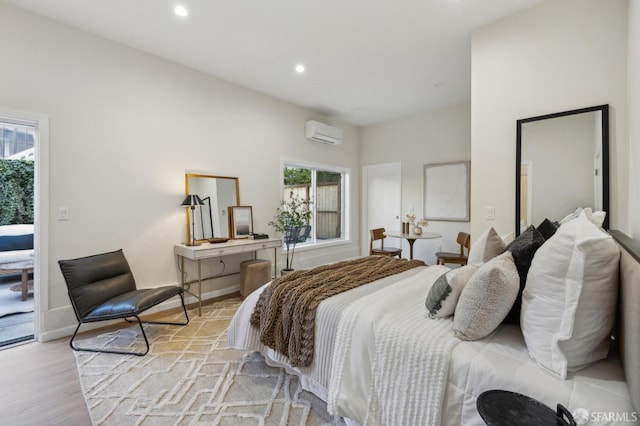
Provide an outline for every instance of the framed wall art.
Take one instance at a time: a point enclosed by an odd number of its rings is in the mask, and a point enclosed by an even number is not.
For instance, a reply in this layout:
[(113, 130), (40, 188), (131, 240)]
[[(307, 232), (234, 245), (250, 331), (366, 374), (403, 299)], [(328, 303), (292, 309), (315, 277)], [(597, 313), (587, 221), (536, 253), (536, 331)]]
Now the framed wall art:
[(229, 222), (229, 226), (230, 238), (233, 239), (249, 238), (253, 232), (252, 206), (228, 206)]
[(424, 214), (426, 219), (431, 220), (468, 222), (470, 218), (470, 161), (424, 165)]

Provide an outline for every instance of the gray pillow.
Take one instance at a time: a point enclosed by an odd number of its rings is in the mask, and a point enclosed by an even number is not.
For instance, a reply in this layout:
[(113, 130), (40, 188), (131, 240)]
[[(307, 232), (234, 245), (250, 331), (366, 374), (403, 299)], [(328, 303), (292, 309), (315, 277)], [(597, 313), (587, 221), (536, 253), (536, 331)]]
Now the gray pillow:
[(505, 251), (505, 245), (503, 240), (493, 227), (492, 227), (479, 237), (471, 246), (468, 258), (467, 264), (479, 266)]
[(478, 267), (471, 265), (467, 265), (450, 271), (442, 275), (435, 281), (428, 294), (425, 304), (428, 311), (428, 316), (432, 318), (442, 318), (447, 317), (453, 314), (461, 292), (464, 287)]
[(559, 223), (553, 222), (546, 217), (536, 228), (543, 237), (545, 241), (552, 237), (555, 233), (559, 226)]
[(505, 317), (512, 307), (519, 290), (519, 276), (511, 252), (507, 251), (482, 265), (471, 278), (461, 293), (454, 315), (454, 335), (463, 340), (475, 340), (483, 338), (495, 330)]
[(520, 324), (520, 311), (521, 307), (522, 293), (525, 287), (527, 278), (528, 271), (535, 253), (538, 249), (545, 241), (544, 237), (533, 226), (529, 226), (521, 235), (508, 245), (506, 249), (512, 253), (515, 265), (519, 275), (520, 283), (520, 289), (515, 302), (511, 310), (504, 320), (504, 323), (511, 324)]

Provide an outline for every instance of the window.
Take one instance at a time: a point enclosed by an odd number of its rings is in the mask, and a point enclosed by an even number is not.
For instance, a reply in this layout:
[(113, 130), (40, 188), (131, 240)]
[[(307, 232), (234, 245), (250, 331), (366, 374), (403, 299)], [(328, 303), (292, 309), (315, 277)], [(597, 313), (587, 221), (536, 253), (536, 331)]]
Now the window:
[(17, 159), (21, 160), (28, 159), (32, 160), (34, 152), (35, 131), (35, 127), (31, 125), (17, 124), (0, 120), (0, 158), (9, 159)]
[(288, 162), (283, 166), (283, 199), (287, 201), (291, 196), (310, 201), (311, 216), (309, 223), (312, 227), (310, 235), (304, 245), (320, 244), (327, 242), (349, 240), (347, 222), (348, 214), (348, 187), (349, 169), (327, 166), (317, 166), (306, 164), (299, 164)]

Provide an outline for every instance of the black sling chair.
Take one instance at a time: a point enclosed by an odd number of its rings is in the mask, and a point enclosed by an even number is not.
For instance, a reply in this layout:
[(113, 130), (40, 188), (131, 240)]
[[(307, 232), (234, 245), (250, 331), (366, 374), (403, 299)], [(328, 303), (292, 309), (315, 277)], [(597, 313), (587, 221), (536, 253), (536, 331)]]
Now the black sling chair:
[[(71, 348), (77, 351), (99, 352), (141, 356), (147, 355), (150, 348), (142, 323), (177, 325), (186, 325), (190, 322), (184, 302), (183, 289), (178, 286), (165, 286), (154, 288), (137, 289), (136, 284), (128, 263), (121, 249), (117, 251), (69, 260), (59, 260), (59, 264), (67, 286), (70, 299), (77, 319), (79, 323), (70, 341)], [(135, 323), (128, 318), (135, 318), (139, 325), (146, 344), (146, 350), (142, 352), (130, 352), (92, 348), (82, 348), (74, 346), (74, 339), (81, 325), (85, 323), (117, 319), (123, 319), (130, 323)], [(180, 296), (186, 320), (184, 323), (142, 321), (138, 315), (144, 311), (176, 295)]]

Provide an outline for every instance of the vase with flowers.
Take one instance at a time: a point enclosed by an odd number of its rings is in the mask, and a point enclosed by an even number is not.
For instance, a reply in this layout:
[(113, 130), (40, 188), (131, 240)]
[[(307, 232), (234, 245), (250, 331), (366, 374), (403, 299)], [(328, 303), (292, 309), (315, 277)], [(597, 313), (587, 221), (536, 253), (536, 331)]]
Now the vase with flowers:
[(421, 235), (424, 227), (428, 226), (429, 222), (424, 218), (423, 218), (416, 222), (416, 223), (413, 230), (413, 233), (417, 235)]

